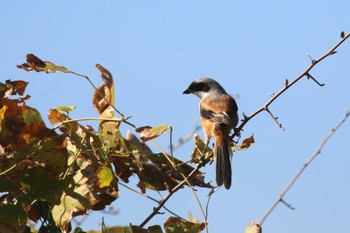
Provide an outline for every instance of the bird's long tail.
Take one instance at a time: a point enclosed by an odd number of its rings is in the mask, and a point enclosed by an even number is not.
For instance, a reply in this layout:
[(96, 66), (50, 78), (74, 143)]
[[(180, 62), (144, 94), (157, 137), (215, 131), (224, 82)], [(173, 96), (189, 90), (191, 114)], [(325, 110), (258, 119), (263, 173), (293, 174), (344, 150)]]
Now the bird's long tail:
[(232, 155), (232, 151), (230, 147), (230, 143), (229, 138), (217, 137), (215, 138), (214, 151), (214, 159), (216, 156), (216, 181), (218, 186), (224, 185), (226, 189), (229, 189), (231, 185), (231, 181), (232, 173), (230, 158)]

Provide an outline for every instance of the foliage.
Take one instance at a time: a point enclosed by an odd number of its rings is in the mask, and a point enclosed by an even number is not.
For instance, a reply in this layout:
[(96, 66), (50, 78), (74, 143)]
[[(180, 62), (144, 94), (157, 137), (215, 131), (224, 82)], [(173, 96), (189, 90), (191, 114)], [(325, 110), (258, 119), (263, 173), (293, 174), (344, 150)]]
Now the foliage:
[[(100, 117), (95, 119), (100, 122), (97, 132), (89, 126), (80, 125), (79, 121), (69, 118), (68, 113), (73, 110), (76, 106), (60, 106), (49, 111), (48, 116), (50, 123), (55, 126), (51, 128), (46, 126), (39, 112), (26, 104), (29, 95), (23, 97), (28, 82), (18, 80), (14, 81), (8, 80), (4, 83), (0, 83), (0, 191), (0, 232), (24, 232), (28, 220), (36, 222), (41, 221), (40, 232), (69, 232), (71, 228), (71, 222), (74, 217), (85, 214), (91, 210), (102, 210), (108, 205), (117, 200), (119, 196), (119, 180), (128, 183), (131, 176), (137, 176), (139, 180), (137, 185), (143, 194), (148, 189), (160, 191), (174, 188), (190, 173), (194, 170), (192, 166), (165, 153), (153, 153), (144, 142), (155, 138), (165, 133), (170, 128), (169, 124), (152, 127), (148, 126), (137, 128), (142, 142), (136, 136), (129, 132), (124, 139), (118, 128), (126, 119), (114, 117), (115, 108), (114, 103), (114, 87), (113, 78), (110, 72), (99, 64), (95, 65), (101, 73), (102, 85), (95, 90), (92, 102)], [(27, 54), (27, 62), (17, 67), (27, 71), (48, 72), (46, 73), (60, 72), (76, 74), (71, 70), (40, 59), (32, 54)], [(170, 226), (173, 222), (182, 221), (178, 227), (196, 232), (204, 228), (198, 223), (189, 223), (175, 217), (169, 220), (165, 228), (167, 232), (171, 232)], [(212, 187), (204, 179), (204, 173), (197, 171), (189, 180), (189, 185), (203, 187)], [(156, 230), (151, 232), (161, 232), (160, 227)]]

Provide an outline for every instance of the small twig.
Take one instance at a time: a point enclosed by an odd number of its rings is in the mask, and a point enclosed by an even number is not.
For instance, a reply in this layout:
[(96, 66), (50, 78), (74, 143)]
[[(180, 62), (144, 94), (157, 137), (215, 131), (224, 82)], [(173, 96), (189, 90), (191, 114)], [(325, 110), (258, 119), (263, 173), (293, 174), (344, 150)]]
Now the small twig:
[(284, 127), (282, 125), (278, 120), (278, 117), (275, 117), (269, 109), (269, 108), (266, 107), (265, 110), (266, 111), (268, 112), (270, 116), (271, 116), (278, 126), (280, 128), (284, 131), (285, 131)]
[(301, 168), (287, 186), (282, 192), (270, 208), (264, 215), (261, 219), (258, 224), (262, 225), (266, 219), (278, 204), (278, 203), (283, 202), (283, 198), (285, 195), (294, 184), (306, 168), (321, 152), (321, 151), (330, 138), (334, 135), (335, 131), (346, 121), (350, 114), (350, 112), (346, 111), (345, 115), (336, 126), (337, 127), (332, 128), (328, 135), (324, 138), (322, 142), (315, 152), (309, 159)]
[(98, 89), (89, 78), (88, 76), (71, 71), (72, 74), (85, 78), (90, 84), (108, 104), (121, 116), (123, 122), (134, 128), (136, 128), (137, 127), (133, 124), (127, 121), (125, 117), (124, 118), (124, 114), (119, 111), (115, 106), (111, 104), (109, 100), (108, 101), (105, 97)]
[(189, 133), (187, 134), (183, 137), (179, 139), (178, 143), (174, 146), (172, 148), (173, 152), (174, 151), (178, 149), (182, 146), (187, 142), (191, 140), (192, 140), (192, 136), (200, 130), (202, 129), (201, 125), (196, 125), (194, 129)]
[(295, 208), (290, 204), (285, 201), (283, 200), (285, 199), (281, 199), (280, 202), (282, 203), (287, 207), (292, 210), (295, 210)]
[(320, 86), (321, 86), (321, 87), (325, 85), (323, 82), (322, 84), (314, 78), (311, 74), (307, 73), (306, 75), (308, 79), (311, 79), (315, 82)]
[(215, 190), (213, 187), (212, 190), (209, 192), (208, 197), (207, 203), (206, 206), (206, 212), (205, 217), (206, 215), (206, 221), (208, 219), (209, 211), (209, 205), (211, 197), (215, 192)]
[(207, 218), (202, 205), (197, 194), (196, 193), (196, 192), (193, 187), (183, 173), (181, 173), (181, 174), (189, 187), (190, 187), (193, 194), (198, 204), (203, 217), (206, 231), (206, 233), (209, 233), (208, 227)]
[(171, 190), (159, 204), (156, 208), (154, 208), (152, 212), (140, 225), (140, 227), (142, 227), (146, 225), (159, 211), (170, 198), (176, 191), (183, 187), (188, 179), (200, 169), (201, 165), (199, 164), (198, 164), (187, 177)]
[(173, 142), (172, 144), (173, 136), (173, 129), (174, 128), (170, 127), (170, 139), (169, 137), (170, 143), (170, 154), (173, 160), (174, 157), (173, 154)]
[[(315, 60), (312, 59), (311, 64), (298, 76), (291, 82), (287, 81), (284, 86), (280, 91), (270, 97), (272, 98), (260, 108), (253, 113), (249, 116), (245, 116), (241, 123), (235, 132), (231, 135), (231, 139), (232, 139), (237, 136), (238, 136), (239, 132), (242, 131), (243, 128), (247, 122), (270, 106), (276, 99), (288, 89), (301, 79), (306, 76), (307, 77), (311, 77), (309, 73), (312, 68), (317, 64), (327, 57), (332, 55), (335, 54), (337, 48), (346, 40), (350, 37), (350, 33), (349, 32), (346, 36), (342, 37), (342, 39), (327, 52), (323, 55), (317, 59)], [(323, 86), (316, 79), (312, 78), (318, 85)]]
[[(158, 200), (137, 190), (130, 187), (124, 183), (120, 181), (118, 181), (118, 185), (119, 184), (128, 189), (134, 192), (151, 200), (159, 204), (160, 204), (161, 201)], [(165, 206), (162, 207), (171, 214), (185, 221), (186, 221), (185, 219), (172, 211)]]

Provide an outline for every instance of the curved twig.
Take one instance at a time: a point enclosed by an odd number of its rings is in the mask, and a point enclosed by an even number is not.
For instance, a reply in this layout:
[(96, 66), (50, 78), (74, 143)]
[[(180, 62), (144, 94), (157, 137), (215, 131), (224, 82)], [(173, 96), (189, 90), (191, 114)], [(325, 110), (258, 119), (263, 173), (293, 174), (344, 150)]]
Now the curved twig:
[(346, 111), (345, 115), (335, 127), (331, 129), (331, 130), (328, 135), (324, 138), (322, 142), (315, 152), (309, 159), (301, 168), (287, 186), (281, 193), (279, 196), (269, 209), (264, 215), (261, 219), (258, 224), (262, 225), (266, 219), (278, 204), (281, 202), (285, 204), (290, 208), (292, 207), (284, 201), (283, 198), (285, 195), (294, 184), (306, 168), (321, 152), (321, 151), (325, 145), (338, 128), (345, 122), (350, 115), (350, 112)]

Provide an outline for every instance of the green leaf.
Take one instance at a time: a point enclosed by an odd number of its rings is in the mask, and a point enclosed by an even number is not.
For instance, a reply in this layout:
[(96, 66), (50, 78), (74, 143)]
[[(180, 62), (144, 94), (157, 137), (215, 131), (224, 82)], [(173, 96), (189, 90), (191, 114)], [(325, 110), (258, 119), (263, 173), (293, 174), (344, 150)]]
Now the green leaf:
[(26, 170), (20, 179), (21, 183), (27, 190), (33, 198), (33, 199), (37, 199), (47, 201), (53, 201), (58, 190), (62, 187), (63, 181), (58, 179), (57, 177), (52, 176), (46, 171), (40, 167), (33, 167)]
[(23, 110), (23, 122), (27, 124), (34, 124), (43, 122), (43, 120), (40, 114), (37, 110), (33, 108), (28, 107)]
[(99, 167), (96, 173), (97, 183), (98, 187), (100, 188), (109, 187), (112, 182), (114, 178), (114, 175), (112, 170), (109, 166), (105, 165), (104, 165), (100, 167)]

